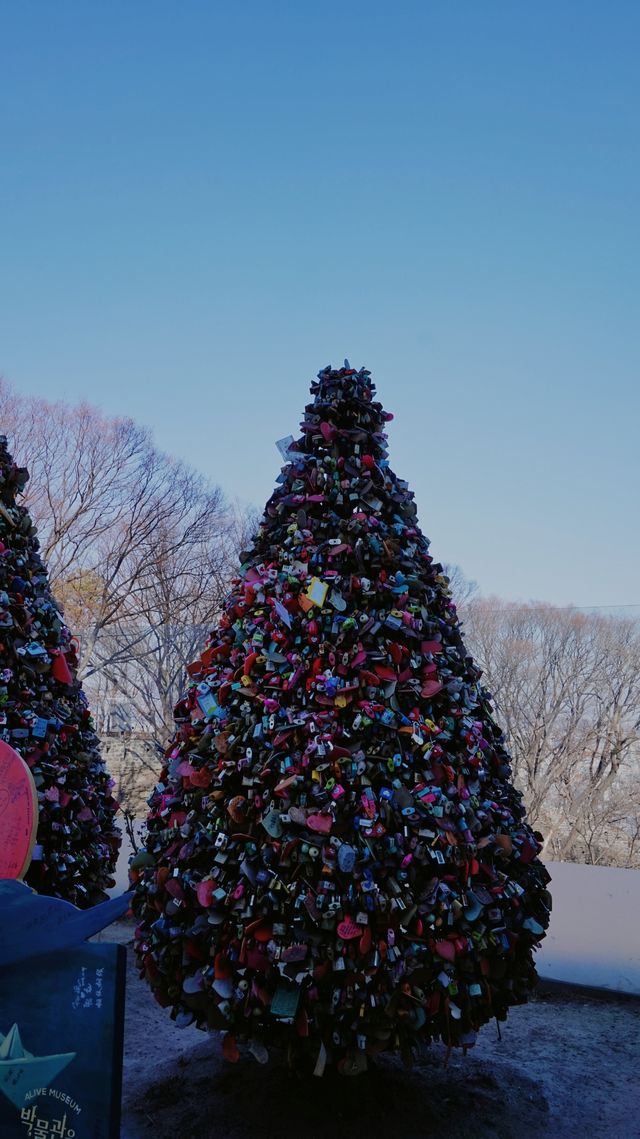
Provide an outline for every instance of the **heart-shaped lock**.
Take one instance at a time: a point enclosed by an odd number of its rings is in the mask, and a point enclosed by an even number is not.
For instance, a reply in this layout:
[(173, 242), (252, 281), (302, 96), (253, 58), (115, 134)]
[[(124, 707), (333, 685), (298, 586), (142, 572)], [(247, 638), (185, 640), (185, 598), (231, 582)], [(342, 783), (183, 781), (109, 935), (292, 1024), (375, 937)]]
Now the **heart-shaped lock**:
[(356, 923), (352, 917), (347, 916), (338, 924), (337, 929), (338, 936), (343, 940), (352, 940), (356, 938), (360, 938), (362, 934), (362, 930)]
[(447, 961), (451, 962), (455, 961), (456, 955), (456, 950), (454, 944), (448, 940), (439, 940), (435, 942), (434, 948), (439, 957)]
[(316, 833), (328, 834), (332, 831), (333, 819), (330, 814), (310, 814), (306, 819), (306, 824), (308, 828)]
[(307, 816), (305, 810), (298, 806), (292, 805), (288, 811), (288, 816), (292, 823), (303, 826), (306, 824)]
[(432, 697), (443, 689), (443, 685), (440, 681), (433, 679), (427, 679), (421, 689), (421, 695), (426, 698)]

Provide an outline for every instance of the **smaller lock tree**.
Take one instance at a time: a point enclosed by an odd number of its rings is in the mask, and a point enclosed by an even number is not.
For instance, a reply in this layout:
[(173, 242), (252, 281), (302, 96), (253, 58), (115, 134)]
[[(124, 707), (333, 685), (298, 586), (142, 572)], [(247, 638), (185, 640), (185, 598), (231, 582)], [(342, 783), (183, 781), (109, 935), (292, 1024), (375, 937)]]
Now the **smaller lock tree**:
[(8, 450), (6, 437), (0, 435), (0, 734), (28, 763), (36, 786), (39, 810), (36, 846), (26, 881), (41, 893), (62, 898), (84, 908), (103, 900), (112, 881), (121, 838), (115, 819), (117, 805), (112, 795), (112, 784), (102, 761), (87, 702), (76, 676), (77, 646), (50, 592), (46, 568), (40, 556), (38, 539), (28, 511), (17, 501), (28, 480), (28, 470), (16, 466)]

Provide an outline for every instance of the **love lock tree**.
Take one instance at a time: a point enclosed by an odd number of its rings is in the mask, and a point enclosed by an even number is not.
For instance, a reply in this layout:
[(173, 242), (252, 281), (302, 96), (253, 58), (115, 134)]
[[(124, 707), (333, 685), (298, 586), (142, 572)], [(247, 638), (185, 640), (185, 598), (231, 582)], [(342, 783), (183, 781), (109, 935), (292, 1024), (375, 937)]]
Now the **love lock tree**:
[(447, 580), (418, 527), (412, 493), (388, 466), (384, 414), (367, 370), (356, 371), (346, 367), (320, 371), (298, 440), (280, 441), (286, 461), (257, 533), (200, 659), (188, 668), (192, 683), (176, 707), (176, 729), (161, 780), (150, 799), (147, 848), (133, 861), (136, 875), (137, 953), (154, 994), (179, 1023), (225, 1030), (224, 1055), (236, 1059), (240, 1041), (265, 1061), (270, 1044), (286, 1043), (322, 1073), (328, 1061), (355, 1075), (381, 1050), (399, 1050), (408, 1062), (414, 1045), (440, 1038), (448, 1045), (472, 1046), (479, 1026), (527, 999), (537, 979), (532, 958), (550, 917), (549, 875), (538, 857), (542, 839), (525, 824), (520, 795), (511, 784), (509, 760), (477, 667), (466, 652)]
[(51, 594), (34, 527), (27, 510), (16, 502), (16, 495), (23, 491), (29, 476), (26, 469), (17, 467), (8, 451), (6, 437), (0, 435), (0, 737), (10, 744), (29, 765), (36, 785), (39, 817), (35, 851), (26, 881), (40, 893), (62, 898), (84, 908), (103, 900), (115, 866), (121, 837), (114, 818), (117, 806), (111, 794), (111, 782), (102, 763), (88, 705), (76, 676), (76, 645)]

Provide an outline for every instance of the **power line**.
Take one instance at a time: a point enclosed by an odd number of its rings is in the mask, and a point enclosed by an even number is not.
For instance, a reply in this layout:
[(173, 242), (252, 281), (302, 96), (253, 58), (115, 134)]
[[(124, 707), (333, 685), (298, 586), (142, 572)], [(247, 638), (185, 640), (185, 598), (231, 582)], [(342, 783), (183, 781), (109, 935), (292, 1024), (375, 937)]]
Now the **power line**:
[[(525, 607), (533, 609), (550, 607), (554, 609), (565, 611), (573, 610), (582, 611), (588, 611), (604, 609), (610, 609), (615, 610), (620, 609), (635, 608), (640, 609), (640, 603), (627, 603), (617, 604), (617, 603), (581, 606), (573, 605), (560, 606), (550, 602), (539, 602), (535, 603), (523, 601), (510, 601), (506, 600), (504, 604)], [(482, 595), (480, 595), (477, 600), (483, 600)]]
[(611, 609), (634, 608), (640, 608), (640, 603), (625, 603), (621, 604), (614, 603), (607, 605), (602, 604), (598, 605), (578, 606), (573, 605), (561, 606), (554, 606), (555, 608), (568, 609), (590, 610), (597, 609)]

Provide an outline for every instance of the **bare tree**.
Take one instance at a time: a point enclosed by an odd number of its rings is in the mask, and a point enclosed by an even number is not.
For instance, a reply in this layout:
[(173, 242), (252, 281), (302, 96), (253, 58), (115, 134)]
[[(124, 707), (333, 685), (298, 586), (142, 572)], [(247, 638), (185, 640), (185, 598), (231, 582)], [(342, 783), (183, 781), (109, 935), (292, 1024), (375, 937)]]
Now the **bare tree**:
[(196, 655), (223, 596), (240, 547), (246, 544), (256, 520), (249, 511), (227, 505), (220, 491), (191, 468), (157, 451), (147, 430), (128, 419), (110, 419), (88, 405), (74, 407), (16, 396), (7, 385), (0, 384), (0, 412), (5, 430), (12, 434), (16, 457), (31, 469), (26, 500), (37, 527), (42, 551), (56, 598), (62, 603), (70, 627), (80, 636), (81, 674), (89, 689), (99, 729), (113, 728), (113, 707), (124, 709), (121, 725), (164, 744), (172, 730), (172, 709), (184, 682), (185, 665)]
[(585, 799), (578, 814), (565, 817), (564, 835), (573, 830), (570, 844), (560, 832), (560, 858), (563, 847), (569, 851), (568, 856), (571, 860), (604, 865), (639, 866), (638, 845), (640, 841), (640, 795), (635, 776), (628, 770), (621, 774), (616, 784), (601, 797), (593, 796)]
[(206, 631), (219, 609), (235, 557), (236, 528), (231, 515), (221, 519), (215, 512), (206, 510), (196, 517), (188, 535), (182, 534), (182, 518), (179, 535), (173, 533), (174, 523), (161, 527), (149, 549), (143, 587), (136, 591), (133, 608), (126, 606), (104, 636), (97, 642), (92, 667), (108, 680), (113, 693), (128, 701), (136, 727), (160, 742), (167, 740), (172, 732), (174, 706), (184, 685), (186, 665), (196, 656), (203, 643)]
[(463, 617), (467, 606), (478, 593), (478, 587), (477, 582), (466, 577), (461, 567), (454, 563), (443, 563), (443, 570), (449, 581), (449, 587), (458, 611)]
[(530, 819), (545, 833), (547, 850), (556, 858), (593, 857), (596, 849), (609, 846), (608, 862), (624, 861), (630, 854), (635, 824), (633, 802), (627, 791), (640, 756), (640, 631), (637, 622), (546, 606), (517, 606), (493, 600), (475, 599), (467, 609), (468, 638), (494, 696), (500, 721), (505, 727), (514, 761), (514, 775), (525, 796)]
[[(219, 488), (210, 486), (197, 472), (155, 450), (148, 431), (128, 419), (109, 419), (87, 404), (74, 408), (35, 399), (20, 399), (5, 386), (0, 387), (0, 410), (6, 430), (12, 433), (16, 456), (31, 469), (25, 501), (36, 523), (53, 590), (66, 609), (69, 622), (81, 633), (81, 674), (86, 677), (111, 659), (122, 661), (140, 643), (149, 654), (148, 628), (184, 620), (188, 610), (179, 602), (192, 600), (194, 585), (207, 591), (204, 621), (217, 604), (237, 520), (225, 503)], [(126, 626), (132, 632), (123, 640), (122, 631)], [(169, 587), (172, 574), (178, 584)]]

